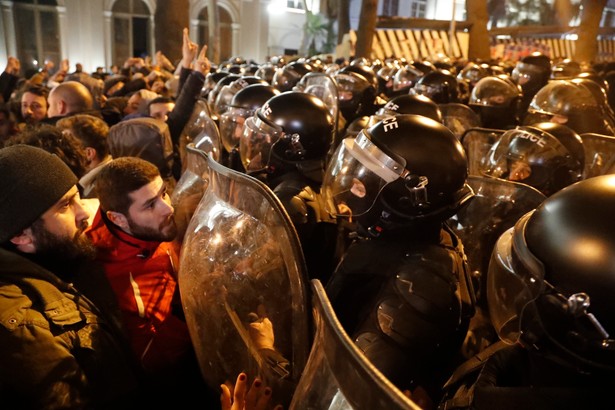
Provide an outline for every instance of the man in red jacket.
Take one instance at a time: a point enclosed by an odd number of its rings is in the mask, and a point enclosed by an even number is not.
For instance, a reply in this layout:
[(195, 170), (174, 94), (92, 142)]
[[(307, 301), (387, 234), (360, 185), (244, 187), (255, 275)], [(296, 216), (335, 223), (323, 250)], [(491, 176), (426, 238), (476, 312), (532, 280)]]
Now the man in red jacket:
[(96, 181), (96, 194), (100, 201), (100, 207), (92, 225), (87, 234), (98, 249), (97, 259), (102, 263), (112, 287), (118, 298), (124, 321), (132, 346), (142, 365), (154, 385), (160, 385), (160, 392), (170, 392), (174, 401), (187, 398), (189, 392), (202, 391), (202, 381), (179, 299), (179, 288), (177, 282), (178, 247), (173, 241), (177, 233), (173, 208), (165, 185), (156, 166), (149, 162), (135, 157), (121, 157), (111, 161), (100, 172)]

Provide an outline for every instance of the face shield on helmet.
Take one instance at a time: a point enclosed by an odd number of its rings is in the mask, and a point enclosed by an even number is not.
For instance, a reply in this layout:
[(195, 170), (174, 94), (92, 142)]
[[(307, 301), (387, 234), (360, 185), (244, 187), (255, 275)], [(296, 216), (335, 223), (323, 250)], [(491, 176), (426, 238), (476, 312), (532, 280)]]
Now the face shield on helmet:
[(267, 63), (262, 65), (255, 71), (254, 75), (266, 81), (270, 84), (272, 83), (274, 75), (276, 71), (276, 67), (272, 64), (271, 63)]
[(546, 68), (535, 64), (520, 62), (518, 62), (512, 72), (511, 77), (515, 82), (523, 87), (529, 84), (545, 84), (550, 76), (550, 68)]
[[(361, 216), (370, 210), (383, 189), (389, 184), (401, 178), (406, 178), (409, 173), (402, 158), (393, 159), (382, 151), (361, 131), (356, 138), (347, 138), (343, 140), (330, 161), (323, 185), (325, 200), (331, 214), (345, 216)], [(408, 189), (416, 206), (427, 202), (425, 186), (427, 182), (423, 177), (418, 177), (416, 181), (408, 182)]]
[(526, 128), (517, 128), (506, 131), (501, 137), (499, 141), (494, 144), (479, 166), (482, 175), (524, 183), (542, 191), (546, 195), (550, 195), (555, 186), (561, 186), (560, 181), (553, 181), (561, 167), (571, 161), (571, 154), (559, 140), (548, 133)]
[(227, 152), (230, 152), (238, 145), (242, 135), (245, 121), (254, 114), (254, 110), (252, 110), (240, 107), (233, 107), (231, 106), (221, 115), (219, 120), (220, 128), (220, 134), (223, 145)]
[(270, 161), (271, 151), (274, 144), (280, 140), (284, 134), (281, 128), (267, 123), (258, 117), (258, 115), (254, 115), (246, 119), (243, 129), (239, 145), (241, 161), (247, 172), (257, 172), (266, 169)]
[(497, 76), (487, 76), (478, 81), (472, 90), (468, 104), (472, 105), (490, 107), (509, 107), (515, 109), (517, 108), (512, 105), (519, 100), (521, 92), (516, 85)]
[(225, 112), (233, 96), (237, 91), (230, 84), (224, 86), (220, 91), (216, 97), (214, 105), (214, 109), (216, 113), (221, 114)]
[[(529, 225), (539, 212), (540, 208), (522, 216), (515, 225), (501, 235), (493, 249), (487, 277), (487, 295), (490, 319), (500, 339), (509, 344), (519, 343), (531, 349), (539, 349), (544, 356), (549, 350), (557, 355), (565, 354), (570, 364), (576, 367), (569, 358), (573, 358), (580, 364), (613, 369), (613, 341), (598, 318), (589, 312), (591, 296), (582, 289), (565, 290), (558, 285), (547, 280), (548, 267), (531, 251), (526, 238), (528, 234)], [(572, 231), (567, 234), (574, 235)]]
[(439, 104), (445, 104), (457, 102), (459, 101), (459, 92), (458, 83), (455, 77), (447, 71), (433, 71), (422, 76), (411, 90), (411, 94), (416, 95), (423, 95), (429, 98)]
[(409, 66), (405, 66), (397, 70), (393, 77), (393, 84), (392, 89), (394, 93), (406, 92), (412, 88), (423, 75), (423, 72), (413, 67)]
[[(497, 241), (492, 254), (487, 277), (487, 295), (490, 317), (492, 323), (500, 339), (510, 344), (518, 343), (521, 333), (520, 320), (523, 312), (543, 291), (545, 286), (544, 277), (544, 270), (541, 263), (528, 251), (523, 235), (525, 225), (530, 214), (527, 214), (519, 220), (516, 226), (503, 233)], [(517, 256), (517, 252), (522, 252), (522, 257)]]
[(357, 92), (357, 77), (351, 74), (337, 73), (335, 76), (335, 80), (337, 85), (338, 93), (338, 97), (341, 104), (348, 104), (354, 99)]

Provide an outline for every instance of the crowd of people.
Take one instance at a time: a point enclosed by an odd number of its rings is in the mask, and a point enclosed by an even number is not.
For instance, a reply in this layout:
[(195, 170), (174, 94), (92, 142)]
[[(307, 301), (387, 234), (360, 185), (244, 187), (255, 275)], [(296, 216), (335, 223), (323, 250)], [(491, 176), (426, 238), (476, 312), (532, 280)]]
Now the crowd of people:
[[(615, 328), (610, 300), (615, 294), (615, 231), (610, 213), (615, 197), (614, 169), (615, 139), (615, 64), (583, 65), (569, 59), (555, 61), (538, 52), (517, 61), (389, 60), (273, 57), (260, 64), (237, 57), (214, 66), (184, 28), (181, 59), (174, 64), (160, 52), (153, 58), (130, 58), (110, 72), (85, 73), (79, 63), (72, 73), (68, 61), (47, 65), (30, 78), (23, 77), (18, 58), (10, 57), (0, 77), (0, 179), (4, 187), (0, 207), (0, 302), (2, 306), (0, 388), (10, 408), (126, 408), (146, 405), (258, 410), (273, 407), (275, 396), (264, 374), (231, 374), (218, 388), (204, 379), (180, 294), (179, 274), (185, 225), (175, 218), (179, 207), (188, 222), (200, 197), (186, 211), (180, 182), (187, 171), (186, 146), (199, 147), (194, 127), (214, 123), (213, 145), (205, 153), (223, 166), (261, 181), (278, 198), (297, 233), (308, 279), (321, 281), (341, 326), (369, 363), (422, 408), (595, 408), (606, 404), (615, 379), (612, 334)], [(271, 322), (263, 314), (249, 327), (253, 343), (275, 361), (280, 379), (287, 377), (294, 362), (276, 349)], [(505, 216), (523, 204), (501, 200), (503, 191), (534, 192), (543, 202), (512, 221)], [(480, 196), (488, 198), (481, 217), (488, 227), (468, 234), (469, 223), (462, 212)], [(499, 184), (486, 194), (481, 188), (492, 182)]]

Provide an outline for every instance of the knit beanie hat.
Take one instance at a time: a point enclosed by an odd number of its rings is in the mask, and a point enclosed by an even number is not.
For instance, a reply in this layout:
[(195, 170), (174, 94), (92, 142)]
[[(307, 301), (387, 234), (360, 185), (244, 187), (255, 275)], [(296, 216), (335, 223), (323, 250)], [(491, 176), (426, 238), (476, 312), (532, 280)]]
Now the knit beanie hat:
[(78, 182), (77, 178), (66, 164), (57, 156), (37, 147), (19, 144), (0, 149), (0, 243), (4, 243), (28, 227), (59, 200)]

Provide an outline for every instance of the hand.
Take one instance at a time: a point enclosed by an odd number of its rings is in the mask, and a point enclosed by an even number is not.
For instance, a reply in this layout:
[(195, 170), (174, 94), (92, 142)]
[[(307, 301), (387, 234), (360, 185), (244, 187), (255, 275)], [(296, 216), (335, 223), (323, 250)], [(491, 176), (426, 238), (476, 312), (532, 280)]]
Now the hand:
[(19, 59), (15, 58), (16, 57), (9, 56), (8, 58), (7, 65), (5, 71), (9, 74), (15, 75), (18, 76), (21, 68)]
[[(271, 397), (272, 390), (268, 387), (265, 387), (260, 378), (255, 378), (251, 386), (248, 391), (246, 374), (242, 372), (238, 376), (232, 392), (230, 387), (225, 384), (220, 385), (222, 391), (220, 399), (222, 410), (262, 410), (266, 409)], [(282, 410), (282, 406), (276, 406), (274, 410)]]
[(209, 72), (211, 68), (211, 64), (206, 55), (207, 54), (208, 46), (204, 45), (201, 50), (198, 56), (196, 63), (196, 69), (205, 75), (207, 75)]
[(192, 62), (195, 58), (198, 51), (198, 45), (190, 40), (188, 28), (184, 28), (183, 31), (182, 59), (182, 65), (186, 68), (191, 68)]
[(43, 71), (47, 72), (51, 72), (55, 65), (53, 62), (54, 61), (46, 60), (44, 64)]
[(166, 70), (172, 72), (176, 69), (175, 68), (168, 58), (160, 51), (157, 51), (155, 56), (156, 58), (156, 65), (161, 68)]
[(258, 349), (269, 349), (274, 350), (274, 332), (272, 323), (267, 316), (263, 305), (259, 305), (257, 309), (257, 313), (250, 313), (249, 317), (251, 321), (248, 326), (248, 329), (250, 337)]
[(63, 59), (60, 64), (59, 70), (58, 71), (62, 72), (67, 73), (69, 69), (69, 60), (67, 59)]

